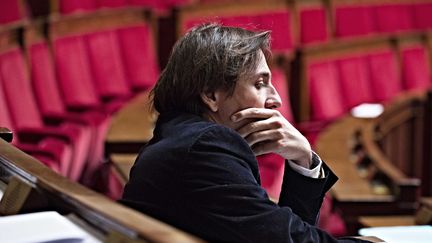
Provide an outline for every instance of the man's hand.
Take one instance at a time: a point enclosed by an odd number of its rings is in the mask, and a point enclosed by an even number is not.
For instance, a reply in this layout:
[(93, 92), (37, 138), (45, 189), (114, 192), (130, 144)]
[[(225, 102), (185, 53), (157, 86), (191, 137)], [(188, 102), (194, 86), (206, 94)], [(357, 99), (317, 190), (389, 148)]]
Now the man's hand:
[(279, 111), (273, 109), (257, 108), (248, 108), (237, 112), (231, 116), (232, 122), (241, 122), (248, 118), (250, 122), (237, 129), (237, 132), (245, 139), (256, 155), (260, 155), (268, 153), (277, 153), (286, 159), (291, 160), (304, 167), (309, 169), (312, 162), (312, 154), (311, 147), (306, 138), (281, 115)]

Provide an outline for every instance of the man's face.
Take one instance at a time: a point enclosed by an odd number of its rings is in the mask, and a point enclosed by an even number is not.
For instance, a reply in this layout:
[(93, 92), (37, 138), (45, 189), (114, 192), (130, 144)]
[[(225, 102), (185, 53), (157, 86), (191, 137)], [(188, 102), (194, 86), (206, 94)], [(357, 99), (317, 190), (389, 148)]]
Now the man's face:
[(247, 123), (252, 121), (244, 121), (235, 123), (231, 121), (231, 116), (238, 111), (248, 108), (264, 108), (273, 109), (281, 106), (281, 100), (279, 95), (271, 82), (271, 73), (264, 56), (263, 52), (259, 50), (259, 63), (252, 76), (245, 78), (240, 78), (237, 83), (232, 96), (228, 96), (227, 91), (219, 91), (215, 92), (215, 101), (217, 106), (217, 110), (213, 110), (209, 116), (216, 122), (234, 129), (241, 127)]

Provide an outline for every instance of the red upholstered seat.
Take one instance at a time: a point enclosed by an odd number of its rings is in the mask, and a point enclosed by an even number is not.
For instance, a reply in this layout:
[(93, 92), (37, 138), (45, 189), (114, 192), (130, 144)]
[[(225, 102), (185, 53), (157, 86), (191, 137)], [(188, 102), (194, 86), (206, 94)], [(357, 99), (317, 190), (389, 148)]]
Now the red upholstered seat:
[(309, 93), (312, 111), (311, 116), (313, 121), (329, 121), (337, 118), (344, 114), (347, 110), (342, 95), (342, 90), (340, 86), (337, 66), (334, 61), (325, 60), (323, 61), (317, 61), (309, 64), (307, 68), (307, 72), (309, 89)]
[(343, 99), (347, 106), (351, 108), (360, 104), (373, 102), (373, 98), (372, 93), (370, 89), (370, 79), (368, 65), (366, 58), (363, 56), (351, 56), (338, 59), (339, 81), (340, 79), (341, 89), (344, 99)]
[(96, 32), (86, 35), (86, 39), (88, 50), (91, 72), (93, 75), (94, 85), (100, 97), (106, 100), (115, 99), (119, 99), (125, 101), (131, 97), (131, 92), (122, 63), (118, 40), (115, 31), (111, 30), (106, 30), (108, 31)]
[(374, 7), (374, 16), (376, 23), (377, 31), (385, 33), (388, 33), (400, 31), (412, 30), (414, 29), (413, 14), (412, 4), (386, 4), (384, 5), (379, 5)]
[(93, 109), (106, 112), (110, 114), (118, 110), (124, 103), (115, 100), (104, 103), (99, 95), (93, 82), (92, 72), (86, 45), (83, 36), (76, 35), (76, 36), (59, 37), (53, 40), (54, 55), (55, 59), (55, 64), (61, 90), (63, 94), (64, 100), (67, 106), (78, 110)]
[(0, 10), (0, 24), (4, 24), (11, 23), (21, 20), (23, 18), (23, 14), (21, 8), (20, 10), (19, 0), (2, 0)]
[[(71, 157), (72, 155), (71, 146), (61, 139), (53, 136), (50, 137), (48, 134), (38, 133), (39, 139), (35, 139), (36, 134), (17, 130), (14, 126), (9, 110), (3, 88), (2, 75), (0, 75), (0, 125), (9, 129), (15, 134), (12, 144), (27, 153), (39, 159), (43, 163), (51, 168), (55, 171), (60, 172), (60, 164), (67, 164), (71, 163)], [(20, 141), (20, 137), (28, 137), (33, 135), (32, 141), (28, 141), (27, 143)]]
[(0, 59), (0, 70), (3, 82), (3, 86), (14, 126), (17, 130), (28, 129), (39, 130), (51, 134), (55, 134), (63, 137), (69, 141), (73, 150), (73, 157), (70, 164), (60, 164), (60, 170), (63, 175), (68, 176), (73, 180), (77, 180), (88, 159), (88, 151), (91, 140), (91, 134), (88, 128), (75, 123), (64, 122), (55, 127), (45, 125), (39, 112), (28, 75), (28, 69), (27, 69), (20, 49), (16, 48), (1, 54)]
[(105, 137), (109, 124), (110, 117), (106, 113), (95, 110), (82, 110), (78, 112), (69, 112), (62, 98), (63, 96), (59, 89), (52, 57), (49, 52), (48, 45), (44, 42), (38, 42), (28, 46), (28, 53), (30, 60), (31, 74), (31, 78), (35, 94), (40, 111), (43, 116), (47, 118), (58, 119), (76, 122), (90, 127), (92, 131), (92, 140), (89, 151), (89, 161), (86, 167), (86, 173), (93, 172), (100, 165), (103, 158)]
[(390, 101), (391, 99), (402, 91), (402, 83), (396, 55), (390, 48), (379, 51), (368, 55), (368, 63), (369, 63), (371, 90), (374, 96), (374, 100), (378, 102), (383, 102)]
[(431, 78), (430, 63), (428, 59), (428, 55), (425, 47), (419, 44), (420, 45), (414, 45), (403, 47), (401, 51), (402, 69), (402, 76), (403, 80), (404, 88), (410, 90), (423, 90), (427, 89), (431, 87)]
[(413, 10), (414, 24), (416, 28), (421, 29), (432, 29), (432, 3), (430, 2), (427, 2), (423, 3), (417, 3), (413, 4)]
[(118, 39), (120, 44), (120, 48), (126, 76), (129, 82), (129, 84), (134, 90), (138, 91), (147, 90), (155, 84), (158, 78), (159, 70), (156, 53), (154, 42), (154, 34), (148, 25), (143, 23), (137, 25), (125, 27), (117, 30)]
[(341, 37), (348, 37), (361, 36), (368, 35), (374, 33), (376, 29), (374, 23), (372, 8), (367, 6), (359, 5), (344, 5), (340, 6), (335, 6), (335, 32), (336, 36)]
[(300, 43), (307, 44), (320, 42), (324, 42), (328, 40), (328, 29), (327, 24), (326, 11), (323, 6), (314, 6), (310, 7), (304, 7), (299, 10), (300, 26)]
[(72, 0), (74, 1), (68, 0), (58, 0), (59, 8), (60, 13), (65, 14), (69, 14), (79, 12), (86, 12), (93, 11), (96, 9), (97, 5), (97, 0)]

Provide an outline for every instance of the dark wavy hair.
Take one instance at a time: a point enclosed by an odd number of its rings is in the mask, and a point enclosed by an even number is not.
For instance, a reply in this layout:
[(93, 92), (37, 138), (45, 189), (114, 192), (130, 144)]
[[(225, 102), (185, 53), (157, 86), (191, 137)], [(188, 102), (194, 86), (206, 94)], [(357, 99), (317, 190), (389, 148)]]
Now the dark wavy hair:
[(154, 106), (159, 113), (174, 111), (179, 111), (201, 115), (209, 109), (203, 102), (200, 95), (205, 92), (213, 92), (219, 90), (227, 91), (231, 96), (235, 88), (236, 84), (240, 77), (246, 77), (251, 74), (257, 67), (259, 60), (259, 50), (263, 51), (267, 60), (271, 55), (269, 45), (270, 31), (257, 32), (251, 31), (241, 28), (224, 26), (212, 23), (198, 26), (192, 29), (180, 39), (176, 43), (173, 49), (167, 65), (161, 74), (160, 78), (151, 92)]

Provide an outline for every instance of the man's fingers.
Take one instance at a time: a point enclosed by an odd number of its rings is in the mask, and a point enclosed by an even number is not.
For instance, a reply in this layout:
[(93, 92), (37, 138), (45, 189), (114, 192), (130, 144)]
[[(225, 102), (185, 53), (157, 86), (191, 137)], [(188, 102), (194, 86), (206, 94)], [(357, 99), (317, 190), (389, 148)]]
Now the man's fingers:
[(276, 114), (278, 111), (272, 109), (254, 108), (248, 108), (237, 112), (231, 116), (231, 120), (234, 122), (236, 122), (240, 121), (244, 119), (252, 118), (259, 119), (263, 119), (268, 118)]
[(272, 128), (273, 124), (266, 120), (260, 120), (249, 123), (238, 129), (237, 130), (238, 133), (244, 138), (251, 134), (255, 132), (266, 130), (268, 130)]
[(256, 145), (254, 144), (260, 143), (266, 141), (270, 141), (268, 142), (274, 141), (278, 141), (278, 140), (283, 138), (283, 137), (280, 132), (273, 130), (266, 130), (264, 131), (256, 132), (251, 134), (245, 138), (246, 142), (251, 146)]

